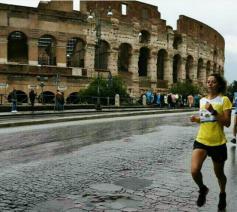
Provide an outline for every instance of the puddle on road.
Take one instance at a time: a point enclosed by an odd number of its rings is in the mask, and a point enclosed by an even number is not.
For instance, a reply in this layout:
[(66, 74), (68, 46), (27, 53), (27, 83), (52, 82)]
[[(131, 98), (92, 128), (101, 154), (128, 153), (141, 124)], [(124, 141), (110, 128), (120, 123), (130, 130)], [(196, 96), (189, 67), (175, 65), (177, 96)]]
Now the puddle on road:
[(134, 177), (131, 177), (127, 178), (121, 179), (115, 182), (114, 184), (117, 185), (124, 187), (126, 189), (135, 190), (133, 191), (138, 190), (139, 190), (149, 186), (152, 184), (152, 180), (142, 179)]

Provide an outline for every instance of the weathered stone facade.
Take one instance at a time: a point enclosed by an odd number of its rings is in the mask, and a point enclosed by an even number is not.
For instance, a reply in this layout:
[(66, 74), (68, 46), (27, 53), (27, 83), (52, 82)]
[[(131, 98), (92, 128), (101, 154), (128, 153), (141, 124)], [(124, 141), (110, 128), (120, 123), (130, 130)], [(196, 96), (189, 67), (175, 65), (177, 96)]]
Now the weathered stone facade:
[[(0, 93), (8, 94), (14, 87), (27, 97), (30, 87), (38, 89), (37, 93), (42, 92), (36, 76), (47, 77), (43, 89), (53, 95), (58, 87), (64, 91), (66, 97), (84, 87), (99, 73), (107, 78), (109, 71), (113, 75), (120, 75), (125, 81), (132, 96), (138, 96), (146, 89), (160, 90), (165, 92), (171, 84), (184, 80), (190, 80), (194, 83), (205, 83), (207, 75), (212, 72), (224, 73), (224, 38), (215, 30), (205, 24), (191, 18), (181, 15), (177, 22), (177, 30), (173, 30), (170, 26), (166, 26), (166, 21), (161, 19), (158, 7), (135, 1), (80, 1), (81, 11), (74, 11), (72, 1), (53, 1), (46, 3), (40, 3), (37, 8), (0, 4)], [(108, 8), (112, 9), (113, 16), (107, 16)]]

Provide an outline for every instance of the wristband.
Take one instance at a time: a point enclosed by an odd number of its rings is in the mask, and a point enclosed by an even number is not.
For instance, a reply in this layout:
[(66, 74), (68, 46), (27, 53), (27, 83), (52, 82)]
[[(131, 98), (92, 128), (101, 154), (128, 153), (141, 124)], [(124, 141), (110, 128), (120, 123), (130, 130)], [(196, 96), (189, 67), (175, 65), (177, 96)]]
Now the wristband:
[(211, 115), (215, 116), (219, 113), (215, 110), (213, 110), (211, 113)]

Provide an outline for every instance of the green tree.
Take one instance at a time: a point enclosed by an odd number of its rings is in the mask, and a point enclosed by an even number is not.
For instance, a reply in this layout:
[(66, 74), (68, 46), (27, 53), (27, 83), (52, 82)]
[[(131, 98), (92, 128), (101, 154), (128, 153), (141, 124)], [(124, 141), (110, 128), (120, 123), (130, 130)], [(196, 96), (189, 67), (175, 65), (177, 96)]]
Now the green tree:
[(188, 81), (184, 81), (186, 82), (179, 82), (175, 84), (171, 87), (169, 91), (172, 93), (177, 94), (179, 94), (183, 96), (189, 96), (187, 95), (191, 94), (193, 95), (202, 93), (200, 87), (199, 87), (196, 85), (195, 85)]
[(86, 89), (83, 89), (79, 91), (79, 97), (84, 99), (90, 97), (95, 97), (99, 96), (101, 98), (106, 97), (110, 97), (114, 98), (116, 94), (120, 94), (120, 98), (128, 98), (129, 96), (127, 92), (127, 89), (125, 84), (120, 77), (114, 76), (109, 79), (105, 79), (101, 77), (95, 78), (89, 85)]

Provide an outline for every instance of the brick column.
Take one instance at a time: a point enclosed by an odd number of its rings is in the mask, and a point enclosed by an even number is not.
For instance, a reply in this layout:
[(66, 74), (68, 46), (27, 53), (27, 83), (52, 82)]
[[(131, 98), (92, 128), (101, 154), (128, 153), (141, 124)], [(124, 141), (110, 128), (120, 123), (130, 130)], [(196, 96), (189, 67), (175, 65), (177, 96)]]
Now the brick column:
[(140, 95), (139, 87), (139, 83), (138, 66), (139, 54), (139, 50), (133, 50), (132, 53), (130, 60), (130, 63), (128, 69), (129, 72), (132, 73), (132, 78), (131, 76), (132, 84), (132, 92), (133, 94), (138, 96), (139, 95)]
[(191, 69), (191, 78), (195, 84), (196, 82), (197, 84), (197, 79), (198, 81), (197, 77), (198, 65), (196, 60), (195, 62), (194, 60), (193, 65)]
[(28, 42), (29, 49), (28, 53), (29, 57), (29, 65), (38, 65), (38, 39), (32, 38), (30, 38)]
[(0, 63), (7, 63), (7, 44), (8, 40), (6, 36), (0, 36)]
[(186, 58), (181, 58), (181, 62), (180, 66), (178, 70), (178, 82), (182, 81), (186, 79), (186, 68), (185, 70), (186, 60), (187, 62)]
[(169, 87), (172, 83), (173, 85), (173, 55), (169, 55), (169, 57), (168, 55), (166, 60), (165, 58), (164, 67), (164, 80), (167, 80), (168, 82)]
[(114, 77), (114, 75), (118, 75), (118, 68), (117, 64), (118, 58), (118, 51), (116, 49), (112, 49), (110, 52), (108, 60), (108, 70), (112, 72), (111, 73)]
[(95, 76), (94, 70), (95, 56), (95, 46), (94, 44), (90, 44), (88, 43), (85, 49), (84, 66), (86, 70), (87, 68), (87, 75), (88, 77), (92, 77)]
[(56, 49), (56, 58), (57, 66), (60, 67), (66, 67), (66, 50), (67, 42), (65, 41), (58, 41)]
[(147, 73), (148, 71), (147, 75), (149, 78), (151, 82), (157, 82), (157, 76), (156, 72), (157, 68), (156, 62), (157, 64), (157, 54), (154, 50), (154, 52), (152, 51), (150, 56), (148, 60), (148, 69)]
[(199, 73), (200, 71), (199, 80), (198, 78), (199, 82), (202, 82), (205, 86), (206, 82), (207, 74), (206, 67), (206, 63), (207, 62), (203, 63), (202, 67), (200, 67)]
[(138, 66), (139, 54), (139, 50), (134, 50), (132, 53), (130, 60), (129, 69), (128, 71), (132, 73), (132, 80), (134, 81), (138, 81)]

